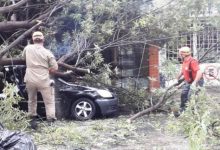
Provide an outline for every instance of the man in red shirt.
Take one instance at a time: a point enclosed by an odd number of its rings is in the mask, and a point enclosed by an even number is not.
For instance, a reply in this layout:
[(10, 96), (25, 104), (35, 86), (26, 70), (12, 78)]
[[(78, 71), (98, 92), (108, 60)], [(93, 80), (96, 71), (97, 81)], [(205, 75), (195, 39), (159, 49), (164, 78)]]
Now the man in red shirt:
[(191, 56), (191, 49), (188, 47), (183, 47), (179, 49), (179, 54), (183, 61), (182, 66), (182, 68), (177, 78), (178, 81), (182, 76), (184, 79), (184, 83), (181, 95), (181, 97), (180, 112), (184, 111), (186, 106), (187, 101), (188, 101), (190, 94), (190, 89), (195, 89), (198, 85), (201, 86), (202, 86), (203, 82), (202, 77), (202, 72), (199, 67), (199, 63), (198, 60), (197, 60)]

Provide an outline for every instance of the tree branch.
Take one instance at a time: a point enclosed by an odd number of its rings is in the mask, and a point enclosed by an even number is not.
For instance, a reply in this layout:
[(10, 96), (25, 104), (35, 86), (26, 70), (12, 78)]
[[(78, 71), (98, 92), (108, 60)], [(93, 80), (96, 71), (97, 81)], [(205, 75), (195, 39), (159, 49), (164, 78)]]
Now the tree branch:
[(17, 2), (19, 3), (13, 4), (9, 6), (0, 7), (0, 13), (4, 13), (12, 11), (17, 8), (18, 8), (23, 5), (27, 3), (26, 2), (29, 0), (20, 0), (22, 1)]
[(158, 104), (156, 104), (151, 107), (144, 110), (140, 112), (139, 112), (128, 119), (127, 122), (130, 123), (137, 118), (142, 116), (159, 108), (166, 102), (168, 98), (167, 97), (168, 91), (172, 89), (174, 87), (180, 84), (181, 83), (183, 82), (177, 82), (179, 83), (174, 83), (174, 84), (167, 88), (164, 94), (157, 103)]
[(3, 21), (1, 22), (0, 23), (0, 32), (3, 31), (1, 32), (6, 31), (8, 31), (15, 30), (19, 28), (27, 28), (33, 25), (34, 24), (28, 21)]
[[(71, 77), (73, 72), (78, 73), (89, 74), (91, 70), (82, 68), (74, 67), (74, 66), (63, 63), (58, 63), (59, 67), (62, 67), (68, 70), (72, 70), (72, 72), (62, 72), (58, 70), (52, 73), (56, 77)], [(20, 58), (0, 58), (0, 66), (11, 65), (26, 65), (26, 61), (24, 59)], [(0, 75), (1, 77), (1, 72)]]
[(74, 72), (84, 73), (89, 74), (90, 72), (90, 70), (88, 69), (81, 68), (75, 67), (71, 65), (65, 64), (67, 63), (59, 62), (58, 61), (58, 65), (65, 68), (73, 71)]
[(38, 22), (38, 23), (28, 30), (26, 31), (21, 35), (14, 41), (8, 46), (6, 48), (1, 51), (0, 52), (0, 58), (2, 58), (9, 50), (15, 46), (22, 40), (27, 36), (33, 31), (37, 28), (42, 24), (42, 22)]
[(61, 8), (62, 6), (63, 5), (56, 4), (54, 5), (50, 8), (48, 9), (42, 14), (30, 21), (4, 21), (0, 22), (0, 32), (3, 31), (1, 32), (16, 30), (19, 28), (29, 28), (36, 24), (36, 20), (44, 20), (57, 10)]

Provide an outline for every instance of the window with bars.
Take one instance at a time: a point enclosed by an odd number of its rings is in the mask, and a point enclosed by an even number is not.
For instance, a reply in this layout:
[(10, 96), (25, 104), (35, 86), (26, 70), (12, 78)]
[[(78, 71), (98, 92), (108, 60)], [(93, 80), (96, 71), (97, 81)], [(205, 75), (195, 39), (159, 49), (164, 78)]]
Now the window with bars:
[[(177, 38), (176, 38), (169, 43), (167, 44), (167, 48), (166, 55), (167, 59), (172, 60), (178, 60), (178, 49), (183, 46), (187, 46), (191, 48), (194, 56), (196, 55), (198, 56), (195, 57), (200, 58), (208, 51), (209, 51), (205, 56), (203, 60), (203, 62), (210, 63), (215, 62), (220, 59), (220, 29), (215, 28), (210, 25), (206, 25), (203, 30), (197, 32), (184, 34), (179, 34), (181, 35)], [(193, 53), (197, 52), (196, 53), (196, 54)]]
[[(148, 62), (148, 56), (147, 51), (145, 46), (145, 51), (143, 45), (129, 45), (131, 46), (122, 47), (120, 48), (118, 58), (118, 66), (120, 70), (122, 76), (121, 76), (122, 78), (127, 77), (146, 77), (147, 75), (146, 69), (147, 71), (148, 69), (148, 64), (145, 62)], [(142, 59), (143, 56), (143, 61)]]
[(205, 56), (203, 60), (205, 62), (209, 63), (216, 62), (220, 57), (220, 43), (219, 45), (220, 39), (220, 30), (215, 28), (211, 26), (206, 26), (204, 30), (201, 32), (197, 33), (197, 38), (198, 36), (196, 43), (197, 41), (196, 49), (197, 47), (198, 57), (200, 58), (208, 51), (209, 51)]

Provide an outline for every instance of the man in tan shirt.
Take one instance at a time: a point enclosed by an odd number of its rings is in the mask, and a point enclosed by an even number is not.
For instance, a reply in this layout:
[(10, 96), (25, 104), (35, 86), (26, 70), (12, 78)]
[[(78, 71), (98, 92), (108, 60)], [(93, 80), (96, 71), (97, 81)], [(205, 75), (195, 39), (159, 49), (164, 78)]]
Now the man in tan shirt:
[(42, 33), (38, 31), (37, 31), (33, 33), (32, 38), (34, 44), (27, 45), (24, 49), (23, 54), (22, 54), (24, 58), (26, 61), (26, 73), (24, 79), (25, 83), (26, 81), (26, 86), (28, 94), (28, 112), (31, 118), (35, 118), (37, 115), (37, 92), (39, 91), (42, 95), (46, 110), (46, 115), (48, 122), (52, 122), (56, 120), (55, 113), (55, 103), (54, 88), (51, 84), (50, 74), (54, 73), (58, 68), (58, 66), (54, 56), (48, 49), (44, 48), (43, 44), (44, 42), (44, 37)]

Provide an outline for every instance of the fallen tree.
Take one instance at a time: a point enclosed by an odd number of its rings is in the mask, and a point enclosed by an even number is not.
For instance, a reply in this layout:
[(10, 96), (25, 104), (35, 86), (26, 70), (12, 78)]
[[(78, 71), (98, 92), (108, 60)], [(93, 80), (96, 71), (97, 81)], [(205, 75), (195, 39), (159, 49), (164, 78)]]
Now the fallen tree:
[[(74, 71), (75, 72), (77, 73), (77, 72), (86, 74), (90, 73), (90, 70), (88, 69), (80, 68), (70, 65), (67, 64), (62, 62), (60, 62), (58, 63), (59, 67), (62, 67), (66, 69), (67, 70), (71, 70), (72, 72), (64, 72), (58, 71), (54, 72), (54, 76), (59, 77), (70, 77)], [(1, 58), (0, 61), (0, 66), (15, 65), (26, 65), (26, 63), (24, 59), (18, 58)]]

